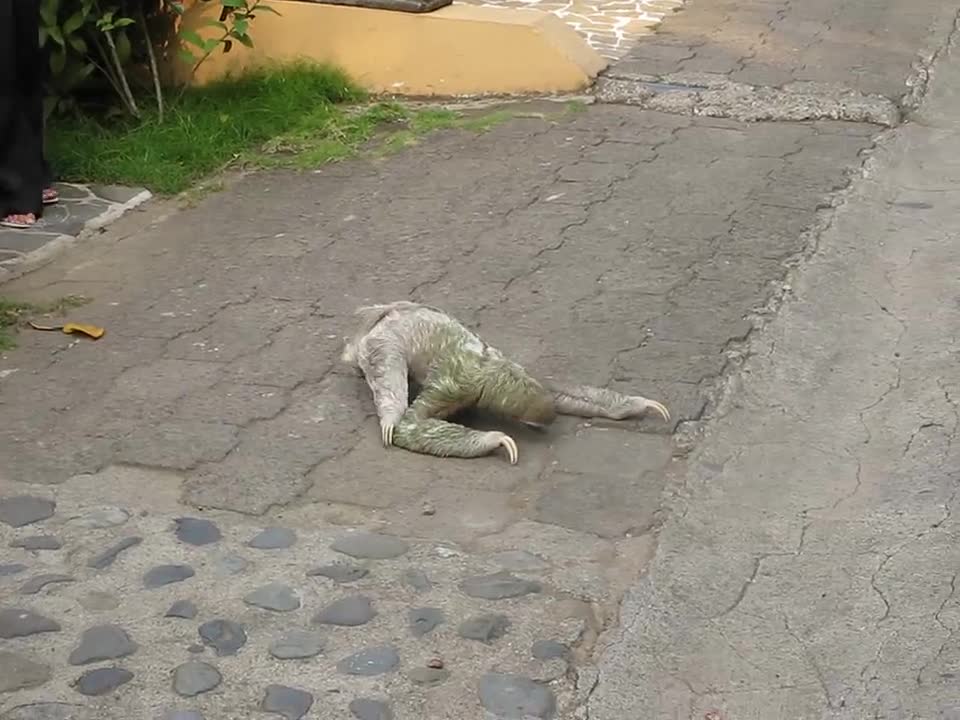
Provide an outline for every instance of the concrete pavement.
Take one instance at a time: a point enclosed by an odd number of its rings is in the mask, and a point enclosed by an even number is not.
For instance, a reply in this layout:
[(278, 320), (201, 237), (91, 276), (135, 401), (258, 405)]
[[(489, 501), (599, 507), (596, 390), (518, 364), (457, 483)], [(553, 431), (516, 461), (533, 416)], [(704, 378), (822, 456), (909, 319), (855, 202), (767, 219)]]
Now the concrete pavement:
[[(784, 666), (799, 709), (817, 713), (815, 649), (840, 663), (852, 645), (839, 630), (856, 609), (873, 607), (875, 594), (852, 590), (814, 619), (784, 613), (801, 646), (784, 650), (769, 626), (754, 635), (735, 601), (772, 568), (793, 572), (780, 555), (816, 516), (850, 491), (847, 452), (829, 466), (841, 474), (779, 479), (818, 451), (795, 443), (797, 417), (812, 418), (817, 380), (833, 392), (823, 409), (839, 413), (843, 387), (886, 389), (892, 362), (883, 355), (835, 388), (790, 351), (753, 332), (772, 311), (789, 267), (811, 252), (834, 218), (834, 195), (856, 177), (881, 128), (878, 124), (825, 121), (759, 123), (606, 104), (564, 114), (549, 102), (482, 135), (446, 131), (392, 158), (354, 160), (308, 173), (275, 172), (238, 177), (191, 209), (155, 201), (2, 291), (25, 299), (82, 294), (94, 299), (71, 317), (108, 328), (100, 342), (31, 333), (0, 364), (0, 536), (9, 548), (0, 567), (0, 634), (12, 673), (0, 686), (1, 718), (228, 718), (271, 712), (290, 718), (650, 717), (695, 717), (745, 706), (742, 688), (763, 718), (786, 691), (747, 674)], [(437, 303), (475, 325), (491, 342), (541, 374), (642, 392), (668, 402), (678, 425), (563, 421), (545, 434), (518, 432), (520, 466), (499, 458), (443, 461), (380, 448), (369, 393), (357, 375), (335, 363), (357, 304), (404, 298)], [(686, 460), (717, 409), (793, 391), (811, 381), (795, 405), (781, 404), (750, 432), (778, 434), (758, 460), (743, 447), (740, 426), (709, 438)], [(814, 293), (834, 301), (817, 342), (840, 368), (857, 330), (851, 276), (876, 282), (867, 265)], [(686, 601), (739, 625), (723, 628), (741, 656), (760, 637), (751, 663), (735, 664)], [(777, 609), (812, 611), (803, 585), (776, 578)], [(939, 5), (929, 16), (931, 32), (909, 35), (919, 54), (947, 37)], [(780, 365), (761, 392), (750, 389), (758, 348)], [(884, 210), (905, 222), (923, 216), (927, 202), (903, 198)], [(848, 565), (818, 567), (825, 578), (854, 576), (871, 564), (851, 551)], [(826, 524), (821, 543), (854, 549), (853, 536)], [(743, 491), (732, 506), (724, 485), (697, 479), (705, 467)], [(909, 78), (902, 62), (883, 71), (891, 87)], [(737, 462), (765, 462), (763, 475), (733, 473)], [(939, 518), (940, 490), (915, 498)], [(870, 244), (850, 250), (844, 261), (869, 257)], [(884, 217), (875, 206), (862, 212), (860, 225)], [(735, 385), (745, 358), (751, 371), (741, 392)], [(866, 697), (832, 690), (831, 704)], [(818, 425), (851, 445), (863, 438)], [(849, 518), (870, 539), (876, 527)], [(882, 311), (876, 343), (892, 320)], [(731, 675), (726, 686), (702, 668)], [(837, 506), (853, 513), (860, 494)]]

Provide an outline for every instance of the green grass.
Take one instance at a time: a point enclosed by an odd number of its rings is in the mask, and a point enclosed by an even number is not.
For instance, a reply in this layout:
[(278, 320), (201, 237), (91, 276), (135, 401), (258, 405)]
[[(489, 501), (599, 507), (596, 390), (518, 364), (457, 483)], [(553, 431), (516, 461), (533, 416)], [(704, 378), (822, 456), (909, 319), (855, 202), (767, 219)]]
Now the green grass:
[(20, 326), (24, 324), (30, 319), (45, 316), (63, 315), (68, 309), (86, 304), (90, 300), (80, 296), (66, 296), (46, 304), (38, 304), (16, 301), (0, 296), (0, 351), (12, 349), (16, 346), (15, 333)]
[[(172, 102), (164, 122), (159, 123), (146, 98), (141, 104), (146, 116), (139, 123), (129, 120), (101, 123), (89, 117), (53, 119), (49, 124), (49, 154), (61, 179), (68, 181), (144, 186), (156, 193), (170, 195), (192, 188), (197, 197), (216, 188), (216, 182), (198, 183), (231, 164), (260, 167), (315, 168), (327, 162), (355, 155), (376, 138), (374, 154), (388, 154), (418, 143), (421, 137), (438, 130), (455, 128), (481, 133), (523, 113), (501, 110), (484, 113), (464, 113), (434, 108), (412, 110), (395, 103), (364, 103), (366, 97), (340, 70), (309, 64), (294, 64), (254, 71), (240, 77), (189, 90)], [(559, 114), (576, 111), (574, 104), (568, 104)]]

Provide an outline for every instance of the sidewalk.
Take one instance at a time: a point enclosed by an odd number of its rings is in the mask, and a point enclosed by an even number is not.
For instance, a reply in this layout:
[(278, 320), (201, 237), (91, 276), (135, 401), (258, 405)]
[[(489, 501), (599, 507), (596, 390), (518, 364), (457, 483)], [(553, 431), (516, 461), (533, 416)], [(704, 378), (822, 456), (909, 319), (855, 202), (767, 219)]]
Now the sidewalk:
[(605, 638), (598, 685), (588, 705), (590, 720), (702, 718), (720, 719), (951, 718), (960, 716), (956, 685), (958, 602), (955, 592), (960, 556), (956, 516), (958, 404), (956, 266), (960, 258), (960, 171), (955, 160), (960, 152), (960, 49), (956, 45), (935, 65), (929, 94), (914, 122), (885, 137), (819, 242), (819, 250), (793, 280), (793, 294), (774, 323), (754, 339), (742, 386), (676, 477), (684, 490), (659, 536), (657, 555), (644, 578), (626, 596), (618, 629)]
[[(610, 697), (634, 697), (615, 672), (639, 672), (616, 642), (605, 651), (603, 681), (588, 706), (597, 637), (617, 626), (621, 595), (655, 557), (656, 569), (678, 560), (657, 547), (656, 531), (673, 510), (674, 479), (731, 369), (747, 351), (754, 323), (787, 271), (784, 263), (809, 247), (833, 192), (847, 185), (880, 128), (874, 124), (825, 121), (755, 124), (601, 104), (557, 118), (556, 104), (535, 105), (545, 116), (516, 118), (482, 135), (446, 131), (394, 157), (324, 167), (313, 173), (265, 173), (240, 178), (188, 210), (153, 201), (30, 275), (4, 286), (4, 293), (31, 300), (82, 294), (94, 299), (70, 318), (104, 325), (108, 334), (97, 343), (44, 332), (20, 335), (22, 346), (0, 362), (0, 543), (13, 545), (0, 569), (0, 633), (13, 675), (0, 686), (0, 718), (151, 718), (193, 709), (209, 720), (255, 716), (260, 707), (287, 717), (468, 720), (511, 715), (506, 706), (515, 700), (532, 717), (640, 717), (649, 705), (618, 716)], [(545, 435), (519, 432), (520, 464), (512, 468), (501, 458), (439, 460), (381, 448), (368, 390), (354, 372), (335, 363), (357, 304), (406, 298), (438, 304), (478, 327), (489, 341), (542, 375), (642, 392), (667, 402), (678, 424), (675, 436), (659, 424), (562, 421)]]

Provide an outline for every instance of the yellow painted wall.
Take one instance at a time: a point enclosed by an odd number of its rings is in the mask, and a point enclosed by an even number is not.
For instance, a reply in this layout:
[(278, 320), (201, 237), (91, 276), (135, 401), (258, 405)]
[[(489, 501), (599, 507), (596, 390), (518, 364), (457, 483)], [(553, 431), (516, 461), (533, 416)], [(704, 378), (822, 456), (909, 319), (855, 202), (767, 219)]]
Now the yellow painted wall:
[[(430, 13), (420, 14), (320, 4), (291, 0), (267, 0), (281, 14), (259, 13), (251, 24), (250, 34), (256, 46), (251, 50), (236, 43), (227, 55), (218, 50), (200, 67), (195, 82), (202, 83), (265, 61), (313, 60), (338, 65), (357, 83), (373, 92), (415, 96), (542, 93), (576, 91), (587, 87), (607, 63), (571, 28), (551, 14), (529, 10), (452, 5)], [(218, 19), (219, 3), (209, 2), (188, 6), (183, 25), (209, 37), (214, 30), (200, 27), (204, 20)]]

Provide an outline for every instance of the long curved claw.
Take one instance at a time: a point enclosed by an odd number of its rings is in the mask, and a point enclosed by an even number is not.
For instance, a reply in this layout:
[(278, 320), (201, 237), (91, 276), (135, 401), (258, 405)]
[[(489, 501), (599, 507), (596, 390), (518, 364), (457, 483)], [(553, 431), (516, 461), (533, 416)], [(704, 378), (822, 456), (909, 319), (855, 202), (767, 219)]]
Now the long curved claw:
[(381, 423), (382, 440), (384, 447), (390, 447), (392, 444), (394, 429), (394, 425), (385, 423)]
[(505, 448), (508, 454), (510, 464), (515, 465), (517, 464), (519, 455), (518, 448), (515, 441), (509, 436), (505, 434), (501, 434), (499, 438), (499, 445)]
[(668, 409), (661, 403), (657, 401), (653, 400), (648, 400), (648, 407), (659, 413), (659, 414), (665, 422), (670, 422), (671, 417)]

